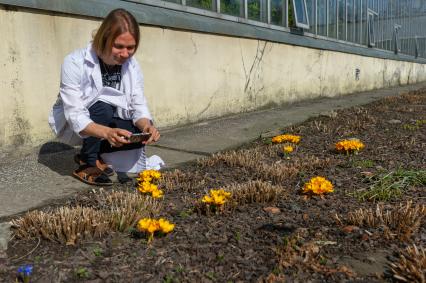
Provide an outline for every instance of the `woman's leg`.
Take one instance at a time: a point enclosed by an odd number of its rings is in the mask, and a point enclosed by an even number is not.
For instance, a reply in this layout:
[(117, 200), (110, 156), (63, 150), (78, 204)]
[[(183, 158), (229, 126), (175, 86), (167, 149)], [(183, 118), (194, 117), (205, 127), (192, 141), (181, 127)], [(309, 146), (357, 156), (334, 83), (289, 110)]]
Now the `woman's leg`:
[[(102, 101), (98, 101), (88, 109), (90, 114), (90, 118), (96, 123), (101, 125), (108, 126), (113, 122), (113, 115), (116, 107)], [(96, 160), (98, 160), (101, 147), (101, 139), (96, 137), (89, 137), (84, 139), (83, 140), (83, 144), (81, 150), (80, 157), (82, 161), (88, 165), (96, 167)]]

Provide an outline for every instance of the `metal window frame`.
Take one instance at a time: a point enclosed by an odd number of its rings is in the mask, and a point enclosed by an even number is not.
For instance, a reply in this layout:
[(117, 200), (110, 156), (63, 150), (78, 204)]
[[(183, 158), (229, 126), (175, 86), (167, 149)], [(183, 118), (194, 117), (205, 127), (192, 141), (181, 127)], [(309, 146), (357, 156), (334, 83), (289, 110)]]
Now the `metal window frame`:
[(367, 9), (367, 42), (368, 47), (375, 47), (376, 45), (376, 36), (375, 17), (379, 14), (371, 9)]
[(419, 48), (418, 37), (419, 36), (415, 35), (414, 40), (415, 54), (415, 58), (418, 58), (419, 56)]
[[(310, 29), (309, 19), (308, 15), (307, 10), (306, 0), (292, 0), (293, 6), (292, 4), (294, 20), (296, 27), (307, 29)], [(307, 23), (306, 24), (304, 23), (299, 22), (297, 14), (296, 1), (302, 1), (304, 6), (304, 11), (301, 12), (303, 13)]]
[(398, 31), (402, 28), (402, 26), (398, 24), (394, 24), (393, 35), (393, 50), (395, 54), (399, 54), (401, 50), (400, 48), (399, 39), (399, 35)]

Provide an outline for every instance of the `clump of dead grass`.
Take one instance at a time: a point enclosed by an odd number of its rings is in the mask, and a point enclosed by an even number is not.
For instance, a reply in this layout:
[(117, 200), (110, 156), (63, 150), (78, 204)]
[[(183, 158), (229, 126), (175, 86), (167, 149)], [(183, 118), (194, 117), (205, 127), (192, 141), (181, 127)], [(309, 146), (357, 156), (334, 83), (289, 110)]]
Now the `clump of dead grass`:
[(399, 260), (390, 264), (393, 277), (397, 280), (404, 282), (426, 283), (426, 250), (422, 247), (418, 248), (415, 244), (406, 248), (405, 251), (401, 251), (399, 256)]
[(416, 91), (415, 91), (404, 94), (401, 95), (401, 99), (406, 101), (411, 104), (422, 104), (426, 100), (426, 96), (424, 94), (424, 90), (418, 92)]
[(161, 203), (151, 197), (142, 194), (118, 191), (115, 191), (104, 195), (106, 205), (104, 210), (109, 219), (110, 228), (117, 231), (125, 231), (135, 226), (138, 220), (159, 214), (161, 207)]
[(373, 227), (371, 228), (383, 227), (386, 238), (394, 238), (395, 236), (401, 240), (409, 240), (413, 234), (417, 231), (426, 215), (426, 205), (419, 205), (413, 206), (412, 202), (408, 201), (405, 205), (401, 204), (391, 209), (385, 210), (384, 206), (379, 204), (377, 205), (376, 210), (368, 209), (360, 209), (349, 213), (347, 221), (350, 224), (365, 227)]
[(184, 191), (189, 192), (196, 190), (197, 188), (205, 186), (206, 180), (198, 171), (189, 173), (183, 171), (176, 169), (172, 171), (167, 171), (163, 173), (161, 178), (158, 183), (160, 187), (164, 188), (165, 191), (172, 191), (178, 189), (180, 189)]
[(74, 245), (78, 241), (83, 239), (100, 238), (104, 235), (114, 231), (125, 231), (134, 226), (138, 219), (158, 214), (160, 210), (160, 203), (152, 198), (146, 197), (136, 193), (116, 191), (108, 193), (101, 191), (97, 197), (98, 208), (84, 207), (79, 206), (73, 207), (61, 207), (54, 210), (46, 212), (40, 211), (32, 211), (17, 219), (11, 221), (14, 235), (18, 238), (43, 238), (48, 240), (55, 241), (69, 245)]
[(200, 213), (209, 215), (213, 213), (220, 213), (232, 211), (239, 207), (252, 203), (269, 203), (274, 202), (281, 198), (285, 197), (286, 193), (285, 189), (281, 186), (272, 185), (271, 183), (258, 180), (250, 181), (243, 183), (237, 183), (221, 188), (226, 192), (230, 192), (231, 194), (230, 199), (225, 202), (224, 204), (219, 207), (212, 206), (202, 202), (203, 201), (196, 201), (194, 205), (196, 210)]
[(258, 150), (245, 149), (241, 150), (233, 150), (224, 152), (220, 152), (212, 155), (211, 157), (199, 160), (198, 159), (198, 164), (202, 167), (211, 167), (217, 164), (222, 162), (231, 167), (251, 167), (258, 163), (262, 160), (264, 156), (262, 152)]
[(240, 184), (232, 184), (224, 189), (232, 193), (231, 199), (231, 203), (233, 207), (235, 207), (251, 203), (265, 203), (274, 202), (281, 198), (285, 196), (286, 192), (282, 186), (275, 186), (270, 183), (259, 180), (255, 180)]
[(283, 246), (277, 249), (278, 259), (278, 269), (283, 270), (293, 268), (305, 271), (309, 270), (313, 272), (320, 273), (326, 276), (330, 276), (336, 273), (340, 273), (344, 274), (348, 277), (352, 277), (356, 275), (352, 270), (345, 266), (341, 266), (334, 268), (326, 265), (326, 259), (321, 256), (321, 249), (319, 245), (312, 241), (304, 243), (300, 243), (294, 236), (293, 238), (286, 239)]
[[(229, 151), (227, 152), (214, 154), (210, 158), (199, 160), (199, 165), (203, 167), (210, 167), (222, 162), (228, 166), (244, 168), (250, 172), (253, 179), (259, 179), (271, 181), (278, 184), (296, 177), (300, 171), (307, 171), (315, 169), (328, 167), (332, 162), (330, 158), (320, 159), (314, 156), (298, 157), (288, 160), (279, 160), (273, 163), (269, 162), (265, 160), (265, 152), (262, 152), (259, 147), (255, 150), (249, 150)], [(270, 152), (266, 152), (268, 155), (273, 154), (277, 155), (277, 148), (271, 147)]]
[(48, 240), (55, 241), (69, 245), (74, 245), (79, 239), (97, 238), (101, 237), (109, 232), (109, 220), (107, 215), (102, 211), (94, 209), (77, 206), (72, 208), (64, 207), (59, 208), (51, 212), (35, 211), (30, 212), (20, 218), (11, 221), (14, 235), (18, 238), (43, 238)]

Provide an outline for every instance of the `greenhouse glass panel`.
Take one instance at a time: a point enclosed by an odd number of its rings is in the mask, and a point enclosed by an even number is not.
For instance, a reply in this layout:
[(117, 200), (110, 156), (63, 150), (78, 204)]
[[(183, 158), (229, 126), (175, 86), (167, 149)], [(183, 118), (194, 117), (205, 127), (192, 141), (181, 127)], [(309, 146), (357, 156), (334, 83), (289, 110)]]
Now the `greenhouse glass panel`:
[(338, 3), (338, 39), (342, 40), (346, 40), (346, 25), (345, 27), (346, 17), (345, 0), (338, 0), (337, 5)]
[(204, 9), (209, 10), (213, 10), (214, 4), (213, 6), (213, 1), (216, 1), (214, 0), (186, 0), (186, 5), (189, 6)]
[(285, 26), (284, 21), (284, 16), (283, 12), (284, 12), (283, 8), (284, 2), (283, 0), (271, 0), (271, 24), (282, 26)]
[(318, 10), (317, 14), (318, 16), (317, 20), (318, 30), (318, 34), (321, 35), (326, 36), (327, 34), (327, 14), (326, 5), (328, 4), (325, 2), (329, 0), (317, 0)]
[(336, 11), (337, 7), (336, 2), (338, 0), (328, 0), (328, 5), (329, 9), (328, 14), (328, 36), (332, 38), (336, 38), (337, 36), (337, 24)]
[(315, 33), (316, 29), (315, 28), (315, 0), (306, 0), (307, 12), (310, 25), (310, 27), (309, 32), (314, 33)]
[(220, 12), (226, 14), (239, 17), (241, 16), (241, 12), (242, 6), (241, 0), (220, 0)]
[(347, 40), (351, 42), (355, 42), (355, 0), (348, 0), (347, 7), (347, 31), (348, 35), (347, 36)]
[(261, 21), (261, 1), (263, 0), (247, 0), (248, 18), (248, 19), (257, 21)]

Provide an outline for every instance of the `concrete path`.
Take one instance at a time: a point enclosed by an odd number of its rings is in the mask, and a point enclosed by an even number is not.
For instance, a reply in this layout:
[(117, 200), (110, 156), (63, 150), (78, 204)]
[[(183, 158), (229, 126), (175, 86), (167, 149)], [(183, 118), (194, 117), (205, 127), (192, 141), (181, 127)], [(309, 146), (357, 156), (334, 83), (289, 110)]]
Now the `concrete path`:
[[(273, 109), (241, 114), (196, 124), (190, 126), (161, 131), (162, 135), (161, 141), (157, 145), (147, 147), (148, 155), (156, 154), (163, 158), (169, 167), (175, 167), (185, 162), (191, 161), (218, 151), (237, 147), (261, 136), (270, 136), (277, 133), (286, 126), (306, 120), (307, 118), (329, 113), (334, 110), (365, 104), (386, 96), (396, 95), (407, 91), (426, 87), (426, 83), (422, 84), (386, 89), (334, 98), (322, 98)], [(76, 167), (72, 160), (74, 154), (77, 150), (68, 146), (54, 142), (50, 142), (35, 148), (18, 149), (19, 151), (0, 152), (0, 222), (10, 216), (21, 213), (48, 203), (55, 199), (63, 198), (74, 194), (79, 191), (91, 189), (91, 187), (80, 182), (71, 177), (70, 174)]]

